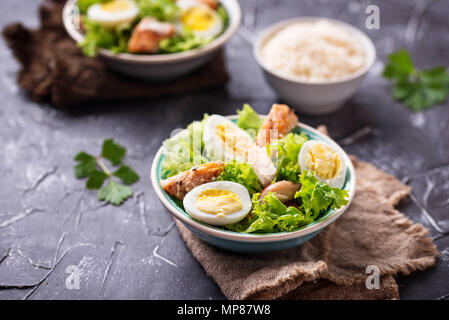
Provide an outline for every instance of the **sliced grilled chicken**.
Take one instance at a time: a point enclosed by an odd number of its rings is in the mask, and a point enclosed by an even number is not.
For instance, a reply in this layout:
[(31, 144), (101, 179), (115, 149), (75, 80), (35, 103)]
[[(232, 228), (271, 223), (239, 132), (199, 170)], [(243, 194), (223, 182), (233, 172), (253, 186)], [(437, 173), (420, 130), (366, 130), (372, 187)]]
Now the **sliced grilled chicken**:
[(184, 199), (185, 195), (191, 190), (196, 187), (205, 183), (211, 182), (215, 180), (224, 170), (225, 164), (220, 162), (212, 162), (192, 167), (191, 169), (180, 173), (161, 182), (162, 188), (168, 193), (181, 200)]
[(206, 5), (211, 8), (211, 9), (216, 10), (219, 4), (219, 1), (217, 0), (200, 0), (198, 1)]
[(273, 104), (271, 109), (263, 124), (258, 133), (257, 140), (257, 144), (260, 146), (264, 146), (269, 143), (274, 139), (280, 139), (289, 133), (293, 129), (298, 125), (298, 119), (293, 110), (286, 105), (277, 104)]
[(168, 38), (172, 36), (175, 32), (175, 28), (173, 24), (164, 22), (160, 22), (153, 18), (145, 17), (138, 24), (133, 30), (131, 38), (128, 43), (128, 51), (132, 53), (156, 53), (159, 49), (159, 44), (162, 39)]

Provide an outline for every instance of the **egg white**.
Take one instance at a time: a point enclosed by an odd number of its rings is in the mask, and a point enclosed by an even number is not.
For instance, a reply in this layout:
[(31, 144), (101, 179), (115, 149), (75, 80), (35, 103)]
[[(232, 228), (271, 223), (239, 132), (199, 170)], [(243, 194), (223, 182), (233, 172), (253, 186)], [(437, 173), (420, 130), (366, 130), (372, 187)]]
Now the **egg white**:
[[(230, 161), (235, 160), (239, 162), (249, 163), (258, 177), (262, 185), (265, 186), (272, 182), (276, 173), (276, 169), (273, 164), (264, 147), (257, 146), (249, 134), (243, 130), (230, 120), (220, 115), (211, 115), (206, 121), (204, 125), (203, 136), (205, 154), (209, 159), (223, 161)], [(224, 125), (229, 127), (237, 137), (236, 144), (242, 146), (242, 149), (248, 150), (248, 155), (240, 154), (229, 149), (224, 145), (221, 139), (217, 134), (217, 126)]]
[(182, 13), (192, 7), (205, 5), (199, 1), (193, 0), (178, 0), (177, 2), (176, 0), (176, 4), (181, 10)]
[(129, 8), (125, 10), (116, 12), (110, 12), (103, 9), (101, 3), (94, 4), (88, 8), (87, 15), (90, 20), (106, 28), (114, 28), (121, 24), (133, 22), (136, 18), (138, 16), (139, 10), (137, 6), (134, 1), (128, 0), (124, 0), (129, 4)]
[[(200, 2), (193, 0), (180, 0), (176, 2), (177, 6), (181, 9), (181, 16), (188, 10), (194, 7), (199, 7), (211, 14), (214, 18), (214, 21), (210, 27), (206, 30), (191, 30), (195, 35), (207, 38), (213, 38), (218, 36), (222, 32), (223, 28), (223, 22), (221, 18), (216, 11), (207, 6)], [(182, 32), (184, 25), (180, 19), (175, 25), (178, 32)]]
[(330, 187), (335, 188), (342, 188), (344, 184), (346, 176), (346, 165), (341, 151), (336, 149), (324, 142), (320, 141), (313, 140), (309, 140), (303, 144), (300, 151), (298, 155), (298, 162), (302, 171), (307, 170), (312, 171), (307, 165), (306, 156), (309, 152), (310, 148), (318, 144), (324, 145), (332, 149), (338, 156), (340, 160), (340, 166), (335, 176), (329, 179), (325, 179), (316, 174), (316, 177), (321, 181), (327, 183)]
[[(217, 182), (212, 182), (201, 185), (191, 190), (185, 197), (183, 201), (184, 209), (188, 213), (194, 218), (200, 221), (216, 226), (222, 226), (236, 223), (245, 218), (250, 211), (252, 206), (250, 197), (248, 191), (244, 186), (234, 182), (226, 181), (215, 181)], [(201, 211), (196, 206), (196, 201), (199, 195), (204, 191), (210, 189), (217, 189), (230, 191), (236, 193), (242, 203), (242, 209), (231, 214), (219, 215), (212, 214)]]

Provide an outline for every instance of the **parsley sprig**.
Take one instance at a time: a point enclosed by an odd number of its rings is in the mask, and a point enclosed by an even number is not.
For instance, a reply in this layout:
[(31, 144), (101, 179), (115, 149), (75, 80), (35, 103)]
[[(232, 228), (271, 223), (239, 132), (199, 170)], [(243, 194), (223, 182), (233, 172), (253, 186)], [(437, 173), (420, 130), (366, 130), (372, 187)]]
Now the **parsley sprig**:
[(386, 78), (394, 81), (393, 96), (396, 100), (400, 101), (405, 105), (416, 111), (431, 107), (435, 104), (443, 102), (447, 99), (449, 92), (449, 74), (445, 67), (440, 66), (426, 70), (417, 69), (414, 65), (409, 54), (406, 50), (400, 50), (388, 56), (388, 62), (382, 75)]
[[(74, 159), (78, 163), (75, 167), (75, 175), (78, 179), (87, 178), (86, 185), (87, 189), (98, 190), (98, 200), (108, 202), (114, 205), (121, 205), (125, 200), (133, 195), (133, 190), (129, 186), (139, 180), (139, 175), (132, 169), (128, 166), (122, 163), (122, 161), (126, 153), (126, 149), (122, 146), (114, 142), (114, 139), (106, 139), (103, 143), (101, 154), (97, 156), (92, 155), (82, 151), (77, 154)], [(118, 169), (111, 171), (105, 163), (105, 159), (109, 161), (113, 166), (118, 166)], [(102, 188), (103, 184), (108, 179), (106, 186)], [(121, 183), (114, 178), (121, 180)]]

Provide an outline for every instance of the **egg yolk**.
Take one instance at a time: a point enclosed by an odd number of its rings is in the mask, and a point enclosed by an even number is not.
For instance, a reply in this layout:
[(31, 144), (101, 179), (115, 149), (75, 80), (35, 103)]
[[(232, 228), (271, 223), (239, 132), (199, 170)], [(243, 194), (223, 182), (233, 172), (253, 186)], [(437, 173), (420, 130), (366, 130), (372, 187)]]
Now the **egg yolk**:
[(248, 141), (247, 137), (241, 135), (232, 127), (226, 124), (222, 124), (217, 126), (216, 131), (217, 135), (221, 140), (224, 146), (225, 147), (230, 150), (234, 153), (242, 157), (246, 160), (248, 159), (248, 153), (253, 146), (253, 141)]
[(322, 144), (317, 144), (311, 147), (306, 155), (306, 164), (308, 168), (316, 173), (320, 177), (323, 179), (330, 179), (336, 176), (341, 164), (341, 161), (337, 153), (335, 152), (329, 147)]
[(187, 27), (193, 30), (200, 31), (204, 31), (209, 29), (213, 24), (215, 20), (214, 15), (210, 11), (205, 8), (199, 7), (192, 7), (187, 10), (181, 17), (182, 23)]
[(218, 216), (222, 216), (236, 212), (243, 208), (241, 201), (237, 194), (233, 192), (228, 190), (216, 189), (209, 189), (204, 191), (197, 197), (196, 202), (196, 206), (200, 211)]
[(128, 1), (120, 0), (113, 0), (115, 1), (108, 2), (101, 5), (101, 9), (104, 11), (111, 13), (116, 13), (130, 9), (130, 4)]

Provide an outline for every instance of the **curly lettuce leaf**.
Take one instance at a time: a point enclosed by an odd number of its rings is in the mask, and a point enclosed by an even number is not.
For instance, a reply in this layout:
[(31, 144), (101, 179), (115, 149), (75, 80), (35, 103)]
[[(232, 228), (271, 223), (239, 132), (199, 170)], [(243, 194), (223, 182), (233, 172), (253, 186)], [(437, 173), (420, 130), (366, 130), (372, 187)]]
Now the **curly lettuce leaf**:
[(296, 193), (295, 197), (298, 203), (298, 207), (292, 206), (287, 206), (277, 199), (274, 193), (270, 193), (259, 202), (259, 193), (254, 194), (252, 200), (253, 208), (246, 218), (237, 223), (226, 226), (226, 229), (237, 232), (250, 233), (265, 233), (288, 232), (294, 231), (315, 221), (329, 209), (338, 209), (348, 203), (348, 191), (336, 188), (332, 188), (325, 183), (318, 180), (315, 175), (305, 170), (300, 177), (300, 181), (302, 185), (301, 190)]
[(286, 207), (279, 199), (278, 200), (273, 192), (264, 197), (263, 201), (259, 201), (260, 193), (255, 193), (252, 198), (253, 210), (245, 219), (238, 223), (226, 226), (227, 229), (238, 232), (251, 233), (262, 233), (287, 232), (293, 231), (314, 221), (307, 217), (299, 210), (294, 206)]
[(160, 21), (173, 21), (179, 17), (180, 9), (176, 4), (174, 0), (137, 0), (137, 4), (139, 8), (139, 16), (142, 18), (148, 16), (153, 17)]
[(238, 183), (246, 187), (251, 195), (262, 190), (259, 180), (253, 169), (251, 165), (244, 163), (234, 161), (226, 164), (224, 170), (221, 175), (216, 179), (219, 181), (230, 181)]
[(314, 174), (304, 169), (300, 177), (301, 189), (294, 195), (301, 209), (305, 214), (308, 217), (314, 220), (329, 209), (337, 209), (347, 204), (348, 202), (348, 191), (336, 188), (332, 188), (327, 184), (318, 180)]
[(304, 133), (298, 134), (293, 132), (280, 139), (272, 142), (271, 144), (267, 145), (267, 150), (270, 154), (274, 152), (278, 161), (288, 160), (289, 161), (297, 162), (299, 152), (302, 146), (308, 139), (307, 135)]
[(301, 182), (300, 181), (300, 176), (301, 170), (299, 164), (296, 162), (287, 160), (283, 160), (277, 169), (275, 178), (274, 182), (279, 181), (288, 180), (286, 181), (291, 181), (297, 183)]
[(131, 24), (127, 23), (119, 26), (115, 29), (108, 29), (103, 27), (98, 24), (93, 22), (86, 18), (82, 19), (86, 30), (84, 40), (78, 44), (82, 51), (87, 56), (92, 57), (96, 56), (99, 48), (109, 49), (115, 53), (126, 52), (127, 50), (127, 44), (131, 35)]
[(275, 181), (288, 180), (299, 184), (299, 176), (301, 172), (298, 162), (298, 155), (302, 145), (309, 139), (304, 133), (298, 134), (294, 133), (290, 133), (283, 138), (275, 141), (267, 145), (267, 151), (269, 155), (274, 157), (274, 162), (276, 165), (277, 169)]
[(115, 54), (120, 53), (128, 52), (128, 43), (131, 37), (133, 29), (133, 24), (129, 23), (123, 23), (116, 28), (116, 35), (117, 39), (114, 47), (110, 48)]
[(225, 229), (236, 232), (240, 233), (244, 233), (247, 232), (248, 229), (252, 223), (255, 219), (252, 212), (250, 212), (244, 219), (237, 223), (231, 224), (223, 227), (225, 228)]
[(165, 157), (162, 164), (162, 175), (166, 178), (177, 174), (184, 171), (188, 170), (195, 165), (209, 162), (209, 159), (203, 156), (204, 143), (202, 139), (202, 135), (205, 121), (208, 117), (207, 113), (201, 121), (196, 121), (192, 123), (185, 129), (163, 142), (162, 152)]
[(244, 104), (242, 110), (237, 110), (238, 115), (239, 117), (236, 123), (240, 128), (247, 131), (251, 131), (249, 135), (255, 136), (262, 125), (263, 121), (255, 111), (251, 107), (249, 104)]
[(216, 11), (217, 13), (220, 17), (223, 23), (223, 26), (227, 27), (229, 23), (229, 16), (226, 10), (223, 5), (220, 4), (217, 8)]
[(192, 32), (185, 28), (180, 34), (177, 34), (169, 38), (161, 40), (159, 47), (162, 53), (173, 53), (186, 51), (202, 47), (210, 42), (215, 38), (211, 37), (204, 37), (196, 35)]

